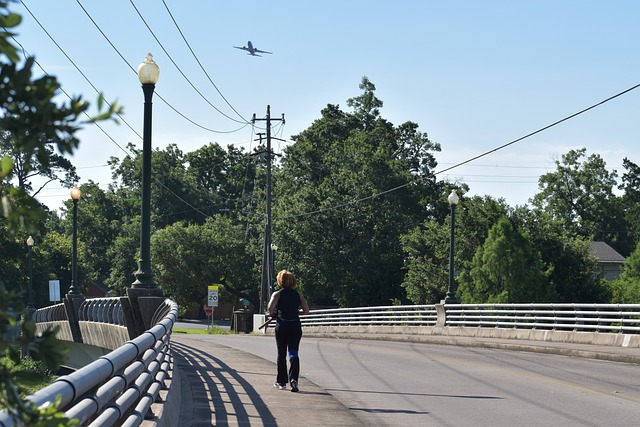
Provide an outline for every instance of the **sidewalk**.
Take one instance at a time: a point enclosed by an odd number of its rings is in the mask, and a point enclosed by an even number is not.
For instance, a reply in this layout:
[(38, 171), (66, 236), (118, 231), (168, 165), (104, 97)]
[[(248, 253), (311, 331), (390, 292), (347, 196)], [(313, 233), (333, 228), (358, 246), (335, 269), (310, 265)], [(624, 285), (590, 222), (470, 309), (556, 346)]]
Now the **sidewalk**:
[[(274, 389), (272, 383), (274, 365), (265, 359), (231, 348), (198, 341), (196, 349), (193, 341), (183, 336), (173, 334), (172, 345), (182, 380), (182, 398), (181, 427), (227, 426), (278, 426), (282, 427), (305, 426), (363, 426), (356, 416), (328, 393), (305, 378), (300, 379), (300, 393), (294, 394), (290, 390), (282, 391)], [(371, 334), (358, 336), (341, 336), (341, 338), (387, 340), (488, 348), (545, 353), (640, 364), (640, 348), (633, 348), (566, 343), (452, 336), (396, 335), (388, 336)]]
[(319, 426), (364, 426), (359, 420), (330, 394), (305, 378), (300, 377), (300, 393), (275, 389), (272, 382), (274, 365), (262, 358), (227, 347), (199, 341), (195, 349), (194, 342), (175, 333), (172, 337), (172, 346), (182, 381), (182, 406), (180, 427), (233, 426), (277, 426), (282, 427)]

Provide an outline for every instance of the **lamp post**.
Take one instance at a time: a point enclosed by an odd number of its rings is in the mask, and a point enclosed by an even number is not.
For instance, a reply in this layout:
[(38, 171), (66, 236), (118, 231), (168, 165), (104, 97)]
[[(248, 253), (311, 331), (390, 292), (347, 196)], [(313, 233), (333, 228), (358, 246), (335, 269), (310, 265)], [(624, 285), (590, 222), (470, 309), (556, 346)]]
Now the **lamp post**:
[(32, 277), (33, 273), (32, 268), (32, 249), (35, 243), (35, 242), (32, 236), (29, 236), (26, 242), (28, 249), (28, 303), (26, 308), (27, 314), (27, 320), (31, 320), (32, 316), (35, 311), (35, 307), (33, 302)]
[(139, 288), (154, 289), (158, 287), (153, 278), (154, 274), (151, 267), (150, 252), (150, 213), (151, 191), (151, 159), (152, 149), (151, 145), (152, 115), (152, 98), (155, 87), (159, 77), (159, 68), (153, 59), (152, 55), (148, 53), (145, 59), (138, 67), (138, 75), (143, 91), (145, 100), (144, 109), (143, 142), (142, 169), (142, 196), (140, 242), (140, 257), (138, 263), (138, 269), (135, 273), (136, 280), (132, 285), (133, 288)]
[(271, 272), (270, 279), (269, 300), (271, 297), (271, 293), (273, 293), (275, 286), (275, 275), (276, 277), (275, 268), (275, 257), (278, 247), (275, 243), (271, 243), (270, 246), (272, 253), (271, 260), (270, 258), (271, 263), (270, 274)]
[(454, 189), (448, 196), (448, 201), (450, 205), (451, 212), (450, 243), (449, 268), (449, 282), (448, 291), (444, 300), (444, 304), (459, 304), (460, 300), (456, 298), (455, 294), (454, 273), (454, 241), (455, 219), (455, 208), (459, 201), (459, 197)]
[(70, 190), (70, 195), (73, 201), (73, 220), (72, 243), (72, 270), (71, 285), (69, 290), (69, 294), (76, 295), (80, 295), (81, 291), (78, 283), (77, 272), (77, 209), (78, 201), (81, 195), (80, 189), (75, 185), (71, 191)]

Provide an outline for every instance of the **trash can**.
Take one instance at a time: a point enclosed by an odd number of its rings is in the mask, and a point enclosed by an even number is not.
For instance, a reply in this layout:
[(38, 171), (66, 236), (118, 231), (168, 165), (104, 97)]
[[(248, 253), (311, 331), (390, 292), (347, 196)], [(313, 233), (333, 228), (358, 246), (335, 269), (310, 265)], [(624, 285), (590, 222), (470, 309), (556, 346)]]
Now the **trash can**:
[(252, 313), (247, 310), (238, 310), (233, 312), (234, 317), (233, 322), (234, 327), (233, 328), (234, 332), (239, 333), (251, 333), (253, 330), (253, 318)]

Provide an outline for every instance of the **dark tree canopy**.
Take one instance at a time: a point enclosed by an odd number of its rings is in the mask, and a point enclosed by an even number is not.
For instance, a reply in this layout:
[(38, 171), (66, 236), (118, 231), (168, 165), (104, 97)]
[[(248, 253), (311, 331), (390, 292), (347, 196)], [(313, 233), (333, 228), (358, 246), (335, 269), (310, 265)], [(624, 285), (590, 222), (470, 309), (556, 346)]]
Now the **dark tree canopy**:
[(401, 235), (420, 222), (430, 208), (424, 202), (428, 200), (431, 207), (442, 189), (431, 174), (436, 164), (433, 154), (440, 146), (432, 142), (411, 123), (395, 126), (380, 116), (381, 101), (375, 97), (375, 86), (364, 77), (361, 86), (363, 94), (347, 101), (355, 109), (351, 113), (342, 111), (337, 105), (328, 105), (322, 112), (322, 117), (294, 138), (295, 143), (287, 148), (275, 181), (275, 235), (282, 243), (281, 264), (297, 272), (306, 294), (313, 303), (351, 305), (388, 304), (394, 299), (404, 299), (399, 285), (403, 276), (403, 255), (400, 242)]

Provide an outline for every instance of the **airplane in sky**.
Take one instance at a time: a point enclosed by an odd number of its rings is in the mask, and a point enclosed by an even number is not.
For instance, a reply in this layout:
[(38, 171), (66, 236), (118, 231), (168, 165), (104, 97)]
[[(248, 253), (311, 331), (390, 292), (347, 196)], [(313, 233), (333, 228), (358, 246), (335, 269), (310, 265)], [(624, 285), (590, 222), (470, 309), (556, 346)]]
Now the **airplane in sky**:
[(247, 51), (249, 55), (254, 56), (262, 56), (257, 54), (259, 53), (268, 54), (272, 54), (272, 52), (268, 52), (266, 51), (260, 50), (254, 47), (251, 41), (247, 41), (247, 46), (238, 47), (240, 46), (232, 46), (235, 48)]

